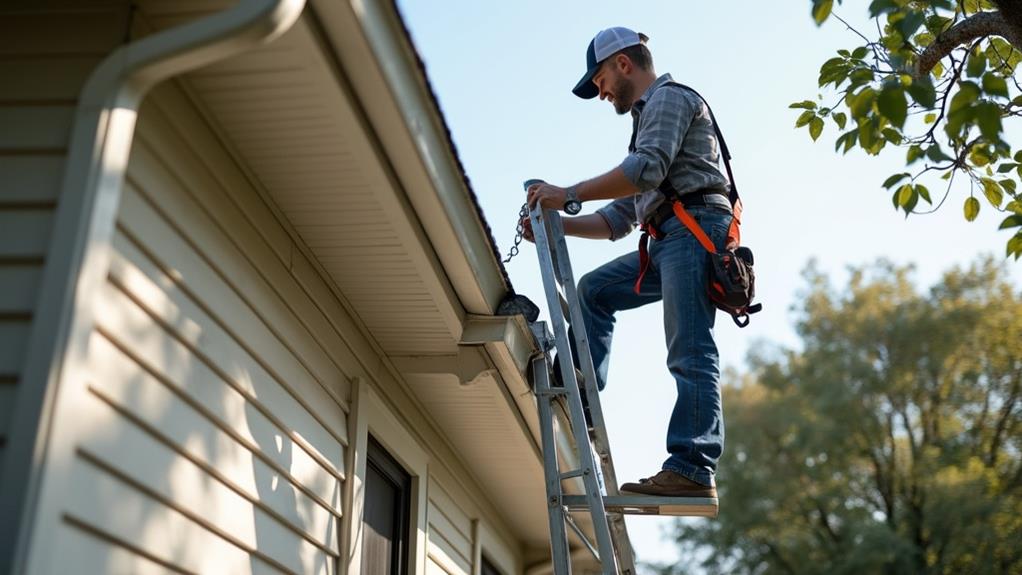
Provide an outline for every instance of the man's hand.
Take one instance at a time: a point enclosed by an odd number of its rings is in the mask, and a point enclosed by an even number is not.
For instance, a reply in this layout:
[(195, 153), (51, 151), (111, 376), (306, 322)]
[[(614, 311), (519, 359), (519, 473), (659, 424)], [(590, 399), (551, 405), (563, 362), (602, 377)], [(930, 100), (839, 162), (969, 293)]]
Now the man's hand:
[(563, 210), (567, 197), (567, 190), (560, 187), (543, 183), (545, 184), (534, 184), (528, 188), (527, 199), (530, 210), (534, 208), (537, 204), (545, 208)]
[(522, 217), (519, 223), (522, 227), (522, 238), (531, 243), (535, 243), (535, 239), (532, 227), (532, 223), (530, 218), (527, 214), (526, 216)]

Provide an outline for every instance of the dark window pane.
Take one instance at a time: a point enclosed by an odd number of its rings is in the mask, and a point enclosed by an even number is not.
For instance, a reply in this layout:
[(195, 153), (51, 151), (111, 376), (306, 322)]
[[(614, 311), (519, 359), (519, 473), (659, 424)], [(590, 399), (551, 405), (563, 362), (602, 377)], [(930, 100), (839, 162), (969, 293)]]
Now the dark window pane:
[(481, 575), (503, 575), (484, 555), (482, 558), (481, 571)]
[(391, 456), (374, 440), (370, 438), (367, 461), (363, 526), (362, 561), (361, 575), (403, 575), (407, 573), (407, 539), (411, 481), (409, 476)]

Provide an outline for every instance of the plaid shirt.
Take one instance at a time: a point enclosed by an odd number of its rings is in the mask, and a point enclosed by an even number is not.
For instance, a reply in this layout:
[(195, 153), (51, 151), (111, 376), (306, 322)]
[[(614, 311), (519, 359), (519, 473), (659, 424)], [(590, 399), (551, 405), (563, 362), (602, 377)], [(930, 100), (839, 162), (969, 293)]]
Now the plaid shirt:
[(611, 239), (616, 240), (628, 235), (638, 223), (645, 221), (664, 202), (664, 195), (657, 189), (666, 177), (679, 195), (699, 190), (717, 188), (726, 194), (709, 196), (707, 202), (731, 210), (726, 195), (728, 180), (720, 171), (718, 143), (707, 105), (691, 90), (673, 86), (656, 89), (673, 80), (668, 73), (658, 78), (634, 104), (631, 113), (636, 124), (634, 148), (621, 164), (625, 176), (641, 191), (635, 195), (617, 199), (596, 211), (607, 221), (611, 229)]

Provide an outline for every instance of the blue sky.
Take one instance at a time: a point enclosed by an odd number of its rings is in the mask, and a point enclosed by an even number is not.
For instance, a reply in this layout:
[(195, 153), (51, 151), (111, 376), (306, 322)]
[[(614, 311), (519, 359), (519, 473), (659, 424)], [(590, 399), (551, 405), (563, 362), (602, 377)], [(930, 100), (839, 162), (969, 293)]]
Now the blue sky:
[[(610, 170), (624, 158), (631, 126), (629, 116), (617, 116), (608, 102), (578, 100), (569, 91), (584, 71), (585, 48), (596, 31), (611, 26), (626, 26), (648, 34), (656, 69), (696, 88), (710, 101), (734, 156), (733, 165), (745, 207), (743, 242), (755, 249), (758, 298), (766, 308), (742, 331), (719, 313), (717, 335), (723, 368), (743, 370), (747, 352), (766, 346), (797, 346), (792, 308), (804, 286), (801, 273), (811, 258), (840, 287), (848, 269), (884, 257), (901, 264), (914, 263), (918, 285), (926, 288), (951, 266), (970, 263), (984, 252), (1001, 257), (1009, 233), (995, 231), (1002, 216), (986, 205), (975, 223), (964, 222), (961, 207), (968, 190), (958, 187), (938, 214), (905, 218), (892, 209), (889, 193), (879, 186), (887, 176), (904, 168), (901, 149), (872, 159), (857, 150), (844, 157), (832, 152), (836, 129), (831, 123), (815, 146), (805, 131), (792, 128), (799, 111), (787, 109), (790, 102), (816, 98), (818, 67), (838, 49), (856, 47), (856, 37), (834, 18), (819, 29), (811, 22), (808, 0), (707, 2), (516, 1), (402, 0), (399, 5), (423, 60), (465, 168), (503, 254), (510, 247), (518, 212), (524, 197), (520, 182), (535, 177), (565, 186)], [(675, 386), (666, 371), (659, 304), (619, 316), (608, 386), (601, 396), (620, 480), (627, 481), (656, 472), (665, 456), (664, 438)], [(669, 561), (677, 556), (673, 544), (659, 537), (667, 519), (629, 518), (630, 533), (640, 560)], [(635, 233), (618, 242), (569, 239), (576, 276), (636, 247)], [(529, 245), (507, 267), (516, 290), (539, 304), (544, 301), (535, 252)], [(867, 2), (848, 2), (836, 12), (852, 22), (864, 23)], [(1022, 284), (1022, 264), (1008, 264), (1016, 284)], [(1017, 125), (1008, 124), (1008, 140), (1018, 143)], [(599, 204), (584, 206), (586, 214)]]

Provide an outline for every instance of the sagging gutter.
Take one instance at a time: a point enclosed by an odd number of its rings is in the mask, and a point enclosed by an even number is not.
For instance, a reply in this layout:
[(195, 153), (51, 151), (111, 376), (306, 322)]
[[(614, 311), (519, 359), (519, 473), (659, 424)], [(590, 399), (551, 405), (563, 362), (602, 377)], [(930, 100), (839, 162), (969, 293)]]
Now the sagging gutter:
[(0, 488), (0, 573), (48, 572), (53, 552), (48, 540), (59, 530), (60, 514), (54, 503), (61, 493), (70, 493), (70, 464), (74, 457), (74, 437), (65, 437), (53, 421), (73, 421), (75, 407), (84, 390), (88, 340), (93, 327), (92, 305), (108, 273), (110, 246), (139, 107), (146, 93), (157, 83), (271, 41), (289, 29), (300, 16), (306, 0), (242, 0), (232, 8), (121, 46), (102, 61), (86, 82), (75, 112), (51, 246), (46, 262), (34, 321), (13, 413)]

